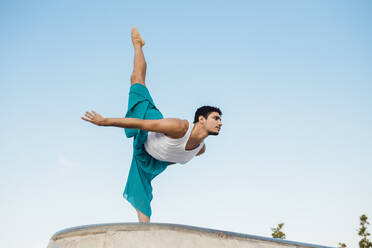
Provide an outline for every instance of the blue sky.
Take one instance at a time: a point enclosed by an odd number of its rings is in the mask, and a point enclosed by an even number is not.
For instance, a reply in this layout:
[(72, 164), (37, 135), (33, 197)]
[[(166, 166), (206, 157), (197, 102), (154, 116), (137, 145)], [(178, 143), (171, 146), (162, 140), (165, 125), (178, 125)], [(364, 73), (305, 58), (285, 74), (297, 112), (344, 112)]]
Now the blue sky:
[(130, 27), (137, 26), (146, 42), (144, 52), (148, 64), (147, 85), (158, 107), (166, 117), (177, 117), (191, 120), (197, 107), (206, 104), (219, 106), (223, 112), (223, 127), (219, 136), (207, 138), (207, 153), (185, 165), (173, 165), (153, 181), (154, 194), (152, 221), (192, 225), (265, 236), (270, 236), (270, 228), (281, 222), (289, 240), (336, 246), (338, 242), (346, 242), (349, 247), (357, 247), (359, 216), (364, 213), (372, 219), (372, 69), (372, 3), (368, 1), (313, 1), (162, 1), (1, 1), (0, 6), (0, 104), (1, 123), (0, 190), (1, 247), (45, 247), (53, 233), (64, 228), (86, 224), (136, 221), (135, 211), (122, 197), (131, 157), (131, 142), (120, 129), (97, 127), (84, 122), (79, 118), (85, 111), (93, 109), (105, 116), (118, 117), (125, 115), (134, 53), (130, 41)]

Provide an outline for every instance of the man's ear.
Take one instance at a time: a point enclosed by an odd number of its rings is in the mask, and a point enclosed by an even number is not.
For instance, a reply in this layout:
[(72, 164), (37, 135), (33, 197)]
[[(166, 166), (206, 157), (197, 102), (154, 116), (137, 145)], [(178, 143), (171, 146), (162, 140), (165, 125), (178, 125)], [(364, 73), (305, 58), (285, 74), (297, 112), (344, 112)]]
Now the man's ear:
[(200, 115), (202, 116), (199, 116), (199, 121), (200, 123), (204, 123), (205, 121), (205, 120), (204, 116)]

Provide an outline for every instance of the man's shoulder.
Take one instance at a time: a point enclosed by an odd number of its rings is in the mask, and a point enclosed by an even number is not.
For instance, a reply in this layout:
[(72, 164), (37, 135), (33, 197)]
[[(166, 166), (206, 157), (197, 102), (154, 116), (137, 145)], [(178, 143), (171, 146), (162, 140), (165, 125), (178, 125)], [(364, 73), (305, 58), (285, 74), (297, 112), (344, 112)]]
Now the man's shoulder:
[(181, 119), (177, 119), (177, 128), (176, 132), (178, 133), (176, 138), (180, 138), (184, 137), (187, 133), (190, 125), (188, 121), (188, 120)]
[(180, 132), (182, 133), (182, 137), (185, 136), (189, 128), (190, 127), (188, 126), (192, 124), (189, 124), (188, 120), (186, 120), (180, 119)]
[(189, 128), (189, 122), (186, 120), (178, 118), (166, 118), (161, 120), (163, 122), (163, 126), (167, 128), (168, 130), (163, 132), (165, 135), (171, 138), (177, 139), (181, 138), (185, 136)]

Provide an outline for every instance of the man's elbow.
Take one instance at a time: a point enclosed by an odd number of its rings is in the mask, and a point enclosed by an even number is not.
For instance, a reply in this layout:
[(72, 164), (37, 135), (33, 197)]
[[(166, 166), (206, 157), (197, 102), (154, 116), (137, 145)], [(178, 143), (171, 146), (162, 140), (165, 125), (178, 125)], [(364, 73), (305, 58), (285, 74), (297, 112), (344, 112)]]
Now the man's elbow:
[(141, 130), (149, 131), (158, 132), (161, 127), (161, 123), (159, 122), (162, 120), (158, 120), (144, 119), (145, 120), (141, 120), (139, 124)]

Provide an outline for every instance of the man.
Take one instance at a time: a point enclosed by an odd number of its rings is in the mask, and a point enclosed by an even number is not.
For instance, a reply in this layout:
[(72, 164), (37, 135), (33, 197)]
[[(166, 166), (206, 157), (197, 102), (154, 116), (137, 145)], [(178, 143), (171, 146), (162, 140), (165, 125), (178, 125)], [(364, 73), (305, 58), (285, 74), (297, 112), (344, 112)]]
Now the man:
[(152, 199), (152, 191), (151, 180), (167, 168), (169, 164), (179, 163), (183, 164), (189, 161), (194, 157), (200, 155), (205, 152), (206, 147), (203, 141), (209, 135), (218, 135), (222, 125), (221, 118), (222, 112), (217, 107), (205, 106), (201, 107), (196, 111), (193, 125), (186, 120), (174, 118), (163, 118), (162, 114), (156, 107), (145, 84), (146, 68), (146, 63), (142, 49), (145, 44), (137, 29), (133, 27), (131, 37), (135, 52), (134, 59), (134, 67), (131, 79), (128, 108), (125, 118), (105, 118), (94, 111), (86, 112), (82, 119), (100, 126), (111, 126), (124, 128), (127, 138), (134, 137), (133, 146), (133, 156), (131, 166), (123, 196), (128, 200), (137, 211), (139, 222), (150, 222), (151, 210), (150, 203)]

